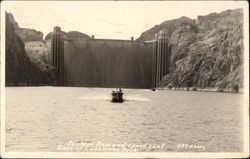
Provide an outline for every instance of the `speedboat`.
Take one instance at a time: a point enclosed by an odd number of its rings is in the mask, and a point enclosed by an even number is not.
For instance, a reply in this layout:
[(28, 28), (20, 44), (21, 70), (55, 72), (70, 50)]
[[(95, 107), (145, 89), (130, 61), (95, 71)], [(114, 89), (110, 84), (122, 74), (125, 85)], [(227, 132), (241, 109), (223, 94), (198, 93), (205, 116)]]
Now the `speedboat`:
[(114, 89), (111, 94), (112, 96), (112, 102), (123, 102), (124, 101), (123, 98), (123, 93), (120, 87), (119, 90), (118, 88), (115, 92)]

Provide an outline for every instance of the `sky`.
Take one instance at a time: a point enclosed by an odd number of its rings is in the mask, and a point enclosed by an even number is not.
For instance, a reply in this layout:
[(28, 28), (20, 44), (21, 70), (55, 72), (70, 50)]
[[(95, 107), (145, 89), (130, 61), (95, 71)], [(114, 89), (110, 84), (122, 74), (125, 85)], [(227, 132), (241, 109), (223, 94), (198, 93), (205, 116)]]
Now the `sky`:
[(63, 31), (79, 31), (90, 36), (93, 35), (99, 39), (129, 39), (133, 36), (136, 40), (141, 34), (141, 33), (167, 20), (175, 19), (184, 16), (188, 17), (192, 19), (196, 19), (198, 15), (206, 15), (213, 12), (217, 12), (218, 13), (225, 10), (230, 9), (242, 8), (244, 6), (249, 5), (244, 1), (176, 1), (98, 1), (40, 1), (3, 1), (1, 4), (3, 9), (13, 14), (20, 27), (25, 28), (31, 28), (43, 32), (44, 36), (53, 30), (53, 26), (60, 26)]

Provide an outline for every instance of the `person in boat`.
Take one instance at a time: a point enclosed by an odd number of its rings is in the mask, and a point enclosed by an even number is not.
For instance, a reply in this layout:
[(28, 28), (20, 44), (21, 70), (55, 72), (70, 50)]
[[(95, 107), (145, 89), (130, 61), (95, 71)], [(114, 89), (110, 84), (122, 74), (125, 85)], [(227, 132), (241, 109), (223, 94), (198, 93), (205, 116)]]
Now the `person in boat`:
[(120, 87), (119, 89), (119, 93), (122, 93), (122, 89)]

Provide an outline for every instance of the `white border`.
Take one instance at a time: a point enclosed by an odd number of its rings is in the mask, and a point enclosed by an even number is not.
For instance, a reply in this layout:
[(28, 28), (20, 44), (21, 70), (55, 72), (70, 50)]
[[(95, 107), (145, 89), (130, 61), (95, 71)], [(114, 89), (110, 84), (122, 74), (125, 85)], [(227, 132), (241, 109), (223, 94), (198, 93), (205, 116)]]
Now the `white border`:
[(6, 152), (3, 157), (14, 158), (227, 158), (225, 157), (232, 158), (246, 158), (247, 156), (246, 154), (240, 153), (193, 153), (181, 152), (169, 153), (149, 152), (145, 152), (129, 153), (125, 153), (111, 152), (113, 153), (105, 152), (97, 152), (99, 153), (91, 152)]
[(91, 152), (5, 152), (5, 5), (4, 5), (6, 1), (2, 1), (1, 4), (1, 80), (1, 91), (0, 89), (1, 101), (1, 153), (0, 157), (3, 158), (122, 158), (182, 158), (227, 158), (225, 157), (234, 158), (245, 158), (249, 157), (249, 5), (247, 1), (244, 2), (246, 6), (242, 6), (243, 10), (244, 18), (244, 38), (243, 36), (244, 42), (244, 106), (244, 152), (238, 153), (205, 153), (201, 152), (193, 153), (177, 152), (173, 153), (157, 152), (151, 152), (125, 153), (111, 152), (113, 153), (105, 152), (97, 152), (99, 153)]
[(5, 146), (5, 9), (2, 1), (1, 6), (1, 53), (1, 63), (0, 67), (1, 71), (1, 80), (0, 78), (1, 86), (0, 94), (1, 96), (0, 100), (1, 106), (1, 157), (4, 157), (5, 148), (4, 144)]
[(245, 129), (244, 130), (244, 151), (247, 155), (248, 158), (249, 156), (249, 4), (248, 2), (244, 2), (247, 4), (242, 8), (244, 9), (243, 12), (243, 33), (244, 51), (244, 57), (243, 55), (244, 61), (244, 83), (244, 110), (243, 108), (244, 114), (244, 124), (243, 124)]

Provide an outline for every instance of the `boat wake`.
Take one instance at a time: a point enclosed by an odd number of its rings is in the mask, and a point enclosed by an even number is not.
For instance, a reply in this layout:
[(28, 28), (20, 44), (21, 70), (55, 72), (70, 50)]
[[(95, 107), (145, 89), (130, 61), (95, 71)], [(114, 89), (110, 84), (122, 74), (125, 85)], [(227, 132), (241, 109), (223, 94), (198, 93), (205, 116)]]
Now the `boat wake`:
[[(85, 95), (87, 96), (83, 96), (76, 98), (79, 100), (96, 100), (107, 101), (111, 101), (112, 99), (112, 97), (108, 95)], [(124, 95), (124, 101), (150, 101), (150, 99), (143, 97), (142, 97), (138, 95)]]

